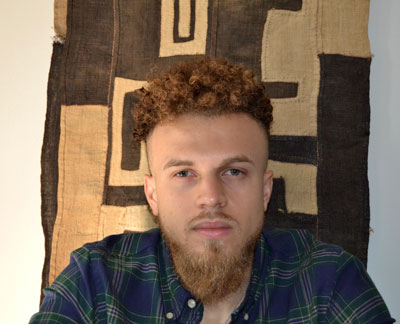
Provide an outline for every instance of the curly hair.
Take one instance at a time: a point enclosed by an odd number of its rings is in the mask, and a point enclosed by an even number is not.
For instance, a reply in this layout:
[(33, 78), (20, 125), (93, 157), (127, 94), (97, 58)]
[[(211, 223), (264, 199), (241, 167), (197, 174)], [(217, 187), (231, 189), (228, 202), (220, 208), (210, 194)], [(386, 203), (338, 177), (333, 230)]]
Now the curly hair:
[(226, 59), (221, 58), (213, 60), (205, 55), (191, 60), (185, 61), (171, 67), (169, 71), (148, 80), (148, 86), (137, 91), (142, 98), (132, 111), (134, 122), (134, 139), (138, 142), (145, 140), (157, 124), (172, 120), (180, 115), (189, 114), (197, 114), (209, 116), (215, 116), (232, 113), (244, 113), (249, 115), (263, 127), (268, 135), (272, 118), (272, 107), (269, 99), (265, 94), (263, 85), (257, 81), (253, 72), (249, 70), (243, 70), (242, 66), (229, 63)]

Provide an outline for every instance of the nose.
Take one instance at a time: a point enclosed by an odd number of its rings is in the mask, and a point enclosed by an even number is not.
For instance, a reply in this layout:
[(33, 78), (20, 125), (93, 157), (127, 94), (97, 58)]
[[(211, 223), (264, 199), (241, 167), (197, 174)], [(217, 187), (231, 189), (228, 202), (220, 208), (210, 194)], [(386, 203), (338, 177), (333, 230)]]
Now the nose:
[(201, 178), (198, 184), (197, 203), (200, 208), (213, 210), (225, 207), (227, 203), (227, 199), (224, 185), (221, 179), (216, 175), (210, 175)]

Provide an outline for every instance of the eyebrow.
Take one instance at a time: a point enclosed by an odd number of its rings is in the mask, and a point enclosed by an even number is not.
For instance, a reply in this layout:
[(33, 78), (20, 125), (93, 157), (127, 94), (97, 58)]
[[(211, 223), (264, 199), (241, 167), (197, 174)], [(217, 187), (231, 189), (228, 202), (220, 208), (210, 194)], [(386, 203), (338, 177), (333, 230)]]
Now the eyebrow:
[[(247, 156), (240, 154), (225, 159), (222, 161), (221, 166), (223, 167), (230, 164), (240, 162), (250, 163), (250, 164), (254, 165), (254, 162), (247, 157)], [(193, 166), (195, 162), (188, 160), (171, 159), (164, 165), (163, 170), (167, 169), (171, 167), (186, 166)]]
[(189, 160), (185, 160), (171, 159), (165, 164), (163, 168), (164, 170), (171, 167), (184, 166), (191, 166), (195, 164), (193, 162)]
[(223, 166), (238, 162), (244, 162), (249, 163), (253, 165), (255, 163), (246, 156), (242, 154), (238, 154), (240, 155), (237, 155), (224, 159), (221, 164)]

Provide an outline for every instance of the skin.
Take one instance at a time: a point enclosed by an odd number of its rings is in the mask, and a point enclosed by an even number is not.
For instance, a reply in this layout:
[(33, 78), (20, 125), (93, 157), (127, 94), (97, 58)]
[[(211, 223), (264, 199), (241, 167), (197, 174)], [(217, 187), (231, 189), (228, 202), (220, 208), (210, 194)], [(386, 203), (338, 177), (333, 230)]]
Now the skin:
[[(244, 114), (228, 114), (212, 117), (193, 115), (183, 115), (169, 122), (157, 125), (147, 140), (149, 158), (152, 175), (145, 175), (145, 194), (154, 214), (159, 217), (164, 231), (195, 254), (209, 253), (210, 245), (218, 245), (226, 256), (234, 254), (243, 247), (249, 237), (260, 231), (263, 225), (264, 215), (272, 192), (272, 171), (266, 171), (268, 151), (268, 143), (265, 131), (255, 120)], [(247, 288), (251, 269), (249, 269), (243, 284), (238, 291), (219, 302), (212, 305), (204, 305), (203, 323), (219, 323), (225, 321), (243, 297)]]

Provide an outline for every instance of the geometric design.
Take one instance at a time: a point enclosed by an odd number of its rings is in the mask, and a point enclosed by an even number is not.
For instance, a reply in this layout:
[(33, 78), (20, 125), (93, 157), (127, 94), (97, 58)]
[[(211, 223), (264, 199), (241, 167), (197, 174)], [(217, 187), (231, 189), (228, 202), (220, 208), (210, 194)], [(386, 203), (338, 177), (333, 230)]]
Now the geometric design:
[(286, 98), (294, 98), (298, 96), (298, 83), (284, 82), (263, 82), (263, 84), (265, 88), (266, 95), (271, 99)]
[(261, 77), (263, 82), (289, 82), (298, 84), (297, 97), (273, 99), (271, 101), (274, 108), (274, 122), (271, 129), (271, 135), (298, 136), (317, 136), (317, 102), (319, 82), (319, 66), (317, 41), (315, 33), (318, 21), (318, 0), (303, 1), (303, 5), (300, 11), (274, 10), (269, 11), (267, 20), (264, 27), (262, 43), (261, 64)]
[(285, 179), (285, 203), (288, 213), (299, 213), (315, 215), (315, 218), (318, 212), (317, 199), (317, 191), (316, 187), (317, 181), (317, 167), (309, 164), (298, 164), (277, 162), (270, 160), (268, 163), (268, 169), (272, 170), (275, 178), (281, 178)]
[(189, 41), (194, 39), (195, 15), (195, 8), (196, 4), (195, 0), (174, 0), (174, 17), (173, 21), (174, 25), (174, 43), (183, 42)]
[(114, 83), (114, 92), (112, 108), (112, 133), (111, 156), (108, 185), (115, 186), (143, 186), (144, 175), (149, 173), (148, 164), (147, 164), (145, 144), (143, 142), (140, 149), (140, 159), (139, 168), (136, 170), (123, 170), (121, 166), (122, 158), (122, 152), (123, 144), (122, 139), (124, 103), (125, 94), (132, 92), (143, 87), (147, 83), (144, 81), (138, 81), (119, 78), (115, 78)]
[(67, 27), (66, 25), (67, 5), (68, 1), (66, 0), (55, 0), (54, 3), (54, 28), (56, 36), (60, 39), (64, 40), (66, 36)]
[(369, 88), (370, 58), (362, 58), (338, 55), (329, 55), (321, 54), (319, 58), (321, 67), (321, 81), (318, 108), (318, 177), (317, 181), (319, 218), (318, 231), (321, 238), (334, 244), (345, 246), (347, 251), (357, 256), (366, 264), (369, 233), (369, 220), (370, 216), (367, 168), (370, 117), (369, 95)]
[(99, 220), (99, 213), (103, 195), (104, 181), (107, 147), (107, 136), (108, 108), (104, 106), (61, 106), (59, 158), (58, 207), (54, 228), (52, 246), (49, 279), (51, 283), (59, 273), (66, 265), (69, 259), (70, 251), (77, 248), (86, 242), (98, 240), (97, 228)]
[(296, 163), (317, 165), (318, 163), (317, 145), (318, 145), (317, 137), (286, 136), (274, 136), (270, 136), (269, 149), (269, 159), (275, 161)]
[(368, 32), (369, 8), (369, 1), (361, 0), (326, 0), (318, 2), (322, 17), (321, 22), (320, 53), (329, 54), (340, 54), (345, 56), (349, 56), (367, 58), (371, 57), (370, 47), (368, 38), (364, 37)]
[[(135, 107), (139, 99), (137, 93), (133, 92), (127, 92), (124, 97), (122, 119), (122, 128), (121, 132), (122, 140), (122, 150), (121, 165), (121, 169), (126, 170), (134, 171), (140, 169), (141, 149), (141, 145), (136, 143), (132, 135), (134, 128), (134, 121), (132, 117), (132, 107)], [(115, 109), (113, 107), (113, 112)]]
[[(159, 57), (165, 57), (179, 55), (193, 55), (206, 53), (206, 43), (208, 24), (208, 0), (187, 1), (181, 0), (163, 0), (161, 3), (161, 35)], [(183, 14), (188, 15), (188, 19), (181, 19)]]
[(128, 230), (131, 231), (145, 231), (159, 226), (154, 222), (154, 218), (149, 213), (146, 205), (124, 207), (103, 205), (101, 208), (101, 213), (98, 230), (98, 236), (102, 238), (117, 233), (121, 233)]
[(55, 33), (66, 42), (54, 44), (49, 80), (47, 113), (42, 155), (42, 218), (46, 241), (46, 257), (43, 272), (43, 285), (48, 285), (68, 261), (70, 251), (86, 242), (98, 240), (107, 235), (128, 230), (142, 231), (156, 226), (147, 208), (143, 188), (143, 174), (148, 173), (145, 147), (132, 145), (133, 122), (130, 113), (137, 101), (134, 91), (144, 85), (153, 67), (160, 70), (177, 62), (201, 54), (226, 58), (233, 63), (239, 63), (252, 70), (263, 83), (274, 107), (274, 120), (271, 131), (269, 168), (275, 172), (274, 187), (266, 217), (267, 226), (306, 228), (323, 241), (340, 245), (366, 263), (369, 234), (369, 197), (367, 173), (367, 161), (369, 130), (369, 80), (370, 54), (367, 30), (369, 0), (223, 0), (143, 0), (87, 1), (55, 0)]

